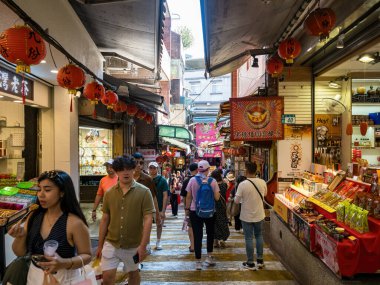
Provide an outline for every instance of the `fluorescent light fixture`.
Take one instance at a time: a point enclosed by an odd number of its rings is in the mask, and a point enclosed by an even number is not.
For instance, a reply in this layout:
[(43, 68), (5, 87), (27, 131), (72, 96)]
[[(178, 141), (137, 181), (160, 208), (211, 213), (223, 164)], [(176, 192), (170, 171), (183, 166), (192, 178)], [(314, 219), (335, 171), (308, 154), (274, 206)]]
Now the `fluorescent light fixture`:
[(58, 72), (58, 70), (54, 70), (56, 69), (52, 70), (49, 72), (57, 74)]
[(341, 85), (333, 81), (330, 81), (328, 85), (331, 89), (332, 88), (337, 89), (341, 87)]
[(32, 107), (39, 107), (39, 106), (34, 104), (32, 105), (30, 106)]
[(12, 102), (18, 103), (22, 103), (22, 100), (15, 100)]
[(306, 52), (308, 52), (312, 50), (312, 47), (309, 47)]
[(369, 54), (364, 54), (360, 56), (359, 55), (358, 61), (365, 63), (368, 63), (374, 61), (374, 59), (375, 59), (373, 55)]
[(1, 95), (0, 94), (0, 98), (3, 98), (5, 96)]
[(39, 63), (45, 64), (46, 62), (46, 60), (43, 60)]

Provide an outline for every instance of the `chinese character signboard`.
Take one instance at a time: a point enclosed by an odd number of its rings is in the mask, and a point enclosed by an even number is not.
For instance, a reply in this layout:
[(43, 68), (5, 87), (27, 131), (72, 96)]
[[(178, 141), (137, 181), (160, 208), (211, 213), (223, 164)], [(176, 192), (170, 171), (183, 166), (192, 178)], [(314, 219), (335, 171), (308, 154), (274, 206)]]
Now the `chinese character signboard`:
[(208, 145), (209, 143), (217, 141), (216, 135), (217, 135), (219, 126), (216, 128), (214, 123), (199, 123), (197, 124), (196, 125), (196, 144), (198, 148), (198, 156), (207, 158), (208, 157), (221, 157), (222, 152), (220, 147), (209, 147)]
[(22, 97), (23, 93), (25, 94), (25, 98), (30, 100), (34, 100), (33, 93), (33, 81), (24, 77), (23, 75), (17, 74), (4, 68), (0, 67), (0, 91), (15, 96)]
[(277, 140), (283, 139), (283, 125), (281, 121), (284, 108), (284, 101), (282, 97), (276, 97), (256, 97), (234, 98), (230, 98), (231, 110), (231, 140), (250, 141)]
[(278, 141), (278, 153), (282, 155), (278, 157), (278, 163), (279, 181), (283, 180), (283, 178), (291, 178), (300, 177), (304, 171), (309, 169), (312, 161), (312, 154), (311, 137), (312, 133), (311, 129), (311, 125), (285, 125), (284, 130), (284, 140)]

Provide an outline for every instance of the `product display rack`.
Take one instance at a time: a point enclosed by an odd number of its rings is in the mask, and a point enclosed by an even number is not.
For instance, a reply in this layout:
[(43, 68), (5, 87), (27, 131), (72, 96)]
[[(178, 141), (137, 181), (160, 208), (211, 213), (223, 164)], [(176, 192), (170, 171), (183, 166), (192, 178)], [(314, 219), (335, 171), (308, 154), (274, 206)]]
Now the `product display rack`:
[[(362, 273), (373, 273), (380, 269), (380, 220), (368, 216), (369, 232), (365, 233), (360, 233), (344, 224), (336, 219), (336, 210), (313, 197), (299, 187), (291, 185), (289, 187), (305, 197), (308, 203), (312, 203), (315, 211), (319, 214), (319, 218), (308, 220), (308, 217), (299, 212), (299, 205), (290, 201), (282, 194), (276, 194), (274, 209), (277, 215), (299, 241), (302, 244), (314, 255), (318, 257), (331, 271), (339, 277), (352, 277), (357, 274)], [(319, 220), (326, 220), (345, 230), (345, 238), (339, 237), (325, 231), (319, 224)], [(354, 182), (354, 185), (360, 185), (369, 191), (370, 184), (353, 180), (349, 178), (340, 182), (347, 181)]]

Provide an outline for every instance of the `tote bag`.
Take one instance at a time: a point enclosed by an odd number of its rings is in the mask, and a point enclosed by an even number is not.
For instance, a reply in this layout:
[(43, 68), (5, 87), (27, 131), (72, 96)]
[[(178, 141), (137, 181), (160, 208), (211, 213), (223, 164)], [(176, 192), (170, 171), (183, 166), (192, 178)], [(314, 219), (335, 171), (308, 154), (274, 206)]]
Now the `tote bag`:
[(73, 278), (70, 282), (71, 285), (97, 285), (96, 277), (94, 269), (89, 265), (86, 265), (85, 267), (83, 260), (81, 256), (79, 256), (81, 260), (82, 264), (81, 273), (82, 274), (74, 279)]

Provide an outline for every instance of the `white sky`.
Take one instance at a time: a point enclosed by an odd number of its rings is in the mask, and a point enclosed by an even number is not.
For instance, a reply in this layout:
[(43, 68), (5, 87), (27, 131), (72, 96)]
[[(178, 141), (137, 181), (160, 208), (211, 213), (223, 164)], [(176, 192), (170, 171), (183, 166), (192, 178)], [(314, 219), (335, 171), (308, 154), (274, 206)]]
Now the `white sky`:
[[(204, 49), (203, 42), (202, 27), (200, 5), (200, 0), (167, 0), (169, 8), (172, 18), (172, 30), (174, 30), (179, 26), (187, 26), (191, 30), (194, 37), (194, 41), (192, 46), (190, 48), (185, 50), (185, 54), (189, 54), (194, 58), (204, 58)], [(179, 18), (177, 15), (174, 14), (179, 14)]]

